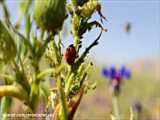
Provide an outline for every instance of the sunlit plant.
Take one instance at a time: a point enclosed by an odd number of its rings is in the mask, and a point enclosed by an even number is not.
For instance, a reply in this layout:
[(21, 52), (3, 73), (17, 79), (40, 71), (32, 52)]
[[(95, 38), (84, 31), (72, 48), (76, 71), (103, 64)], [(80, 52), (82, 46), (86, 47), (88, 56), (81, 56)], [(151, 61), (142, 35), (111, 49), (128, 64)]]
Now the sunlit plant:
[[(27, 0), (22, 0), (20, 4), (20, 13), (18, 18), (16, 24), (13, 24), (10, 17), (10, 13), (6, 5), (5, 0), (0, 0), (0, 4), (3, 12), (3, 19), (0, 19), (0, 61), (1, 69), (0, 78), (4, 81), (4, 85), (0, 85), (1, 107), (1, 118), (4, 120), (8, 118), (3, 113), (9, 113), (11, 106), (13, 97), (18, 99), (24, 104), (23, 111), (29, 113), (35, 113), (41, 99), (45, 99), (46, 109), (52, 109), (53, 112), (52, 119), (57, 120), (72, 120), (76, 111), (85, 92), (93, 84), (88, 84), (87, 77), (93, 62), (89, 62), (85, 59), (92, 48), (97, 45), (103, 31), (107, 31), (101, 25), (106, 18), (102, 15), (100, 2), (97, 0), (73, 0), (69, 2), (65, 0)], [(82, 46), (82, 42), (83, 35), (93, 29), (94, 26), (100, 28), (100, 33), (86, 49), (80, 53)], [(73, 37), (73, 40), (64, 52), (64, 48), (63, 44), (65, 44), (62, 37), (63, 25), (66, 19), (71, 20), (71, 33)], [(97, 21), (90, 18), (96, 11), (100, 17), (100, 23)], [(56, 83), (53, 87), (50, 83), (46, 88), (46, 81), (50, 82), (50, 79)], [(23, 30), (21, 26), (23, 21), (26, 23)], [(46, 63), (46, 67), (43, 67), (42, 63)]]

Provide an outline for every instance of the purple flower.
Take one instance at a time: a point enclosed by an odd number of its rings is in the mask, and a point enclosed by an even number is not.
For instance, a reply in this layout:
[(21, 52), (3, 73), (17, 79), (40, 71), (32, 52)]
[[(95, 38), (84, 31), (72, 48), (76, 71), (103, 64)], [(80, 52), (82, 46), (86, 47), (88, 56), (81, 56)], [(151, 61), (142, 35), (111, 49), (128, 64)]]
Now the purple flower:
[(115, 79), (118, 73), (117, 72), (116, 68), (113, 66), (112, 66), (109, 71), (110, 75), (110, 79)]
[(113, 90), (114, 95), (117, 96), (120, 94), (121, 87), (121, 83), (123, 82), (120, 82), (124, 79), (130, 79), (131, 75), (131, 71), (124, 66), (123, 66), (119, 69), (117, 69), (113, 66), (109, 68), (103, 68), (102, 73), (102, 74), (105, 78), (109, 78), (110, 81), (111, 79), (110, 84)]
[(131, 77), (131, 73), (130, 70), (127, 70), (125, 76), (125, 77), (128, 81)]
[(112, 67), (108, 69), (106, 68), (105, 67), (102, 71), (102, 75), (106, 78), (109, 78), (111, 80), (116, 78), (117, 74), (116, 68), (113, 66)]
[(131, 77), (131, 71), (124, 66), (122, 66), (120, 70), (117, 69), (113, 66), (111, 67), (107, 69), (108, 68), (103, 68), (102, 73), (102, 74), (105, 78), (109, 78), (111, 80), (116, 79), (118, 78), (116, 77), (125, 79), (129, 80)]
[(103, 68), (102, 73), (103, 76), (107, 78), (109, 77), (109, 70), (105, 68)]
[(128, 80), (131, 78), (131, 71), (124, 66), (122, 66), (122, 68), (120, 70), (120, 75), (124, 78)]

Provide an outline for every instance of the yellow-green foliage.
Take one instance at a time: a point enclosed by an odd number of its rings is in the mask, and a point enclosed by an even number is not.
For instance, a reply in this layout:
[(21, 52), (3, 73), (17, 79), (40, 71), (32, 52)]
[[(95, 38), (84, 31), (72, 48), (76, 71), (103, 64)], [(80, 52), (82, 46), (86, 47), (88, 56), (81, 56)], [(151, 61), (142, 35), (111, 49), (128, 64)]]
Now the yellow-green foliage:
[(7, 62), (14, 58), (16, 54), (16, 48), (13, 37), (11, 35), (1, 21), (0, 22), (0, 52), (1, 50), (0, 55), (0, 60), (3, 61)]

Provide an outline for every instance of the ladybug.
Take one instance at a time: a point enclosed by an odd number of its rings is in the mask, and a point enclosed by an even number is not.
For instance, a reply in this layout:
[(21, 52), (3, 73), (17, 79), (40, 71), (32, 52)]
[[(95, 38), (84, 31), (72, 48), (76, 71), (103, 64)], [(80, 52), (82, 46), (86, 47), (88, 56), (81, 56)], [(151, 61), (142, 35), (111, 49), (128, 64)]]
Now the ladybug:
[(76, 58), (78, 58), (78, 55), (76, 50), (74, 46), (73, 45), (72, 43), (66, 50), (64, 56), (65, 59), (69, 65), (73, 65), (75, 62)]

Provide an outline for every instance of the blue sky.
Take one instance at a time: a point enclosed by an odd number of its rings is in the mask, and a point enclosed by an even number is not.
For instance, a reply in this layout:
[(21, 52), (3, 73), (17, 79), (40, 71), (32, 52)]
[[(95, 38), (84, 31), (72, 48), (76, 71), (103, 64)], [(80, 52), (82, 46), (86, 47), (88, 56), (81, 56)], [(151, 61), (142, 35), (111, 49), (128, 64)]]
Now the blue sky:
[[(108, 32), (103, 34), (103, 35), (100, 40), (100, 44), (95, 48), (91, 51), (91, 56), (100, 63), (110, 63), (114, 64), (121, 63), (125, 63), (136, 59), (143, 58), (160, 56), (160, 0), (101, 0), (102, 2), (102, 10), (103, 14), (107, 17), (108, 21), (104, 25), (108, 30)], [(15, 16), (17, 16), (18, 0), (8, 0), (7, 4), (10, 9), (12, 13), (12, 17), (13, 21), (15, 21), (17, 17)], [(85, 45), (95, 39), (98, 32), (97, 30), (93, 30), (92, 32), (86, 35), (85, 36), (84, 40)], [(124, 26), (126, 22), (130, 22), (132, 25), (131, 33), (127, 35), (124, 31)], [(99, 18), (95, 16), (94, 18)], [(71, 39), (70, 37), (66, 39)]]
[[(109, 0), (103, 0), (102, 5), (103, 3), (103, 11), (105, 15), (108, 18), (109, 22), (105, 26), (109, 29), (108, 33), (105, 33), (101, 39), (101, 42), (97, 49), (97, 51), (95, 51), (93, 55), (97, 58), (98, 58), (100, 62), (121, 63), (123, 63), (140, 58), (147, 57), (152, 57), (160, 55), (160, 1), (145, 1), (139, 0), (141, 1), (135, 0), (137, 1), (130, 0), (132, 1), (126, 0), (111, 0), (114, 2), (106, 2)], [(131, 22), (132, 24), (131, 34), (127, 34), (123, 31), (124, 27), (124, 26), (127, 21)], [(102, 55), (104, 57), (101, 59)]]

